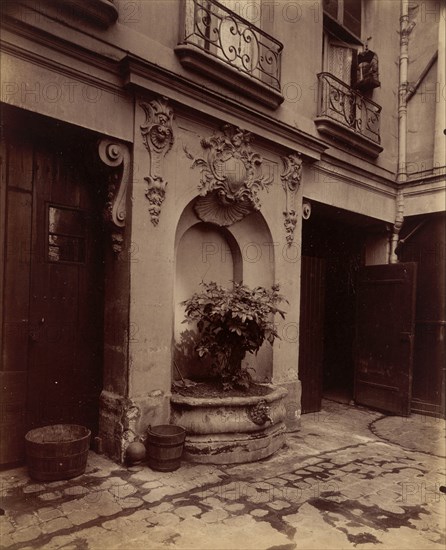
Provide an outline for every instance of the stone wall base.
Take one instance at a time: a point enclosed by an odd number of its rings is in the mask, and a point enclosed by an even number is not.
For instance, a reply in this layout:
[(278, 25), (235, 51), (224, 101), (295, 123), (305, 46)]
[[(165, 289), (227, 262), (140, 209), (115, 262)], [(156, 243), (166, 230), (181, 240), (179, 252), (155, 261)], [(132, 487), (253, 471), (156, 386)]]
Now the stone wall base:
[(285, 410), (286, 412), (284, 420), (287, 432), (292, 432), (299, 431), (301, 427), (301, 396), (302, 390), (300, 380), (290, 382), (277, 384), (275, 385), (286, 389), (288, 393), (285, 399)]
[(148, 427), (159, 424), (168, 423), (170, 411), (170, 394), (165, 394), (161, 391), (145, 396), (134, 398), (128, 398), (104, 390), (101, 394), (100, 401), (99, 424), (99, 444), (102, 452), (114, 460), (124, 463), (127, 446), (136, 439), (146, 440)]

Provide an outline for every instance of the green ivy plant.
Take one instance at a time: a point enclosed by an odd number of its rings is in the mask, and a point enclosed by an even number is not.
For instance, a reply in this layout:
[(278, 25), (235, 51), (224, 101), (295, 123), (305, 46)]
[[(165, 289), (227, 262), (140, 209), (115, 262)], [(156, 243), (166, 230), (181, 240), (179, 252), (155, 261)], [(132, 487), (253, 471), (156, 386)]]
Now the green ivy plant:
[(277, 305), (286, 300), (279, 293), (279, 285), (274, 285), (269, 289), (262, 287), (251, 289), (245, 285), (236, 283), (229, 289), (221, 286), (214, 282), (201, 282), (202, 290), (181, 304), (185, 307), (186, 318), (183, 322), (196, 323), (198, 335), (196, 350), (200, 357), (210, 357), (213, 376), (221, 382), (224, 391), (235, 388), (247, 390), (252, 382), (251, 374), (241, 366), (246, 353), (256, 353), (266, 339), (272, 346), (275, 338), (279, 338), (274, 321), (274, 316), (278, 313), (284, 318), (285, 314)]

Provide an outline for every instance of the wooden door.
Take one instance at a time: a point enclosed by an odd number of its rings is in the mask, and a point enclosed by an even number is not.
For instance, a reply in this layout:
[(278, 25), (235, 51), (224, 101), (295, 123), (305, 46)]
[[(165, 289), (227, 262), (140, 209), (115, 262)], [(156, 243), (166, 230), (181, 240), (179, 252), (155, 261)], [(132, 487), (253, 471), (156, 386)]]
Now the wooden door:
[(71, 158), (67, 152), (38, 147), (35, 151), (33, 234), (31, 268), (28, 391), (27, 409), (29, 426), (70, 422), (83, 424), (95, 430), (101, 384), (103, 328), (102, 234), (93, 193), (82, 170), (82, 159)]
[(22, 420), (4, 424), (2, 430), (5, 444), (0, 459), (4, 463), (23, 459), (23, 432), (34, 427), (57, 423), (76, 423), (85, 425), (97, 432), (98, 402), (102, 384), (103, 325), (103, 247), (98, 192), (87, 176), (82, 146), (66, 141), (61, 132), (51, 145), (47, 138), (36, 136), (30, 140), (14, 135), (6, 141), (6, 237), (4, 293), (6, 297), (4, 312), (2, 379), (8, 388), (4, 398), (8, 408), (16, 412)]
[(388, 265), (368, 266), (360, 269), (357, 300), (357, 323), (355, 353), (355, 381), (354, 398), (357, 403), (407, 417), (410, 413), (412, 377), (416, 283), (416, 263), (401, 263)]
[(299, 340), (299, 376), (302, 386), (302, 397), (301, 401), (302, 413), (316, 412), (321, 410), (324, 339), (325, 284), (325, 259), (321, 258), (302, 256), (301, 279), (301, 304)]

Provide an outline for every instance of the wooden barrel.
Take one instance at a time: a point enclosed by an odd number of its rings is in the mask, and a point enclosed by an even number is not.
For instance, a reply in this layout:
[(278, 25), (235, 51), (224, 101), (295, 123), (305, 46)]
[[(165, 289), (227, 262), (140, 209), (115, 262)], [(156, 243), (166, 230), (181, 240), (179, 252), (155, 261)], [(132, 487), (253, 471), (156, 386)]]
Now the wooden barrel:
[(158, 471), (174, 471), (180, 467), (186, 433), (183, 427), (171, 425), (160, 425), (148, 428), (147, 447), (148, 463), (151, 468)]
[(86, 467), (91, 433), (88, 428), (77, 425), (60, 424), (47, 426), (31, 430), (25, 435), (26, 451), (29, 474), (31, 478), (41, 481), (51, 481), (69, 479), (83, 474)]

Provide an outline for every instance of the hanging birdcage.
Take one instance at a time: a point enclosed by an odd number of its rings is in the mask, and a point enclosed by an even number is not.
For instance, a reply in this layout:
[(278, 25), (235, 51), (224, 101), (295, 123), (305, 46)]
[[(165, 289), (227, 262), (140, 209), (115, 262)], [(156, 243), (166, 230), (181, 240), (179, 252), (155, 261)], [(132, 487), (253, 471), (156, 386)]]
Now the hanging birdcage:
[(377, 87), (380, 87), (379, 74), (379, 66), (378, 57), (376, 53), (366, 48), (363, 52), (358, 53), (357, 60), (357, 76), (356, 87), (359, 91), (364, 92), (372, 90)]

